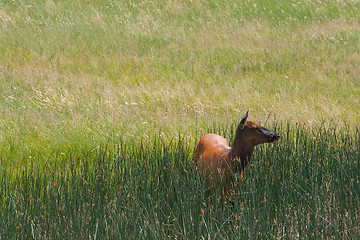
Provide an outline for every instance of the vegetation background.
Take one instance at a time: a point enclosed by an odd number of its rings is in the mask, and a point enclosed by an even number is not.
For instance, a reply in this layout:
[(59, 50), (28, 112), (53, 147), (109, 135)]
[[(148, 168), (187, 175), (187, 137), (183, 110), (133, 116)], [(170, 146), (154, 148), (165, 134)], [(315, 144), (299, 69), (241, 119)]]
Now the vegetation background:
[(353, 125), (360, 122), (360, 108), (359, 3), (354, 1), (174, 1), (0, 1), (0, 82), (0, 136), (1, 156), (12, 157), (15, 162), (22, 158), (26, 159), (38, 151), (50, 153), (55, 149), (91, 148), (113, 135), (118, 135), (125, 139), (143, 139), (162, 131), (167, 137), (179, 132), (191, 134), (216, 123), (226, 125), (239, 119), (248, 108), (253, 121), (264, 122), (271, 113), (269, 121), (298, 122), (308, 125), (320, 124), (324, 121), (332, 121), (338, 125)]
[[(1, 189), (0, 202), (2, 231), (0, 237), (28, 236), (34, 238), (84, 237), (93, 239), (101, 232), (101, 236), (160, 238), (167, 236), (184, 238), (248, 236), (260, 230), (264, 238), (340, 237), (354, 239), (359, 232), (359, 183), (359, 160), (358, 128), (360, 120), (360, 5), (358, 1), (319, 0), (296, 1), (291, 0), (269, 1), (265, 0), (247, 1), (204, 0), (194, 1), (152, 1), (18, 0), (2, 0), (0, 4), (0, 130)], [(249, 181), (241, 187), (249, 195), (239, 195), (239, 205), (235, 206), (243, 215), (230, 221), (231, 210), (224, 211), (203, 207), (204, 195), (197, 195), (203, 187), (191, 185), (195, 177), (183, 176), (183, 169), (196, 175), (191, 166), (192, 151), (199, 136), (208, 131), (220, 133), (232, 140), (233, 127), (247, 109), (251, 111), (249, 119), (278, 131), (284, 136), (282, 146), (260, 148), (255, 154), (253, 170), (249, 170)], [(169, 203), (169, 199), (152, 193), (156, 189), (151, 180), (170, 163), (174, 179), (164, 180), (162, 193), (170, 192), (174, 198), (167, 208), (151, 211), (162, 202)], [(286, 191), (284, 186), (291, 181), (298, 185), (280, 201), (274, 188)], [(136, 235), (129, 236), (130, 225), (112, 225), (109, 216), (119, 222), (124, 219), (137, 228)], [(274, 169), (283, 169), (282, 181), (273, 184)], [(315, 159), (311, 148), (322, 154), (316, 156), (321, 162), (303, 163), (304, 159)], [(192, 209), (201, 209), (203, 216), (194, 222)], [(296, 207), (325, 215), (303, 215)], [(272, 164), (261, 167), (261, 156), (265, 154)], [(151, 186), (145, 192), (137, 189), (135, 182)], [(151, 169), (150, 173), (139, 170), (141, 160)], [(302, 206), (298, 196), (310, 196), (309, 200)], [(184, 211), (179, 213), (174, 207), (181, 203)], [(293, 175), (294, 169), (308, 171)], [(176, 194), (187, 191), (190, 198)], [(96, 185), (100, 175), (106, 180)], [(184, 185), (175, 185), (178, 178)], [(263, 180), (256, 178), (259, 174), (265, 176)], [(335, 169), (343, 169), (340, 173), (334, 174)], [(274, 220), (283, 224), (273, 226)], [(333, 159), (324, 164), (324, 158)], [(89, 191), (85, 197), (82, 188)], [(170, 174), (164, 170), (162, 177)], [(257, 224), (259, 217), (265, 220)], [(169, 230), (175, 226), (176, 232)]]

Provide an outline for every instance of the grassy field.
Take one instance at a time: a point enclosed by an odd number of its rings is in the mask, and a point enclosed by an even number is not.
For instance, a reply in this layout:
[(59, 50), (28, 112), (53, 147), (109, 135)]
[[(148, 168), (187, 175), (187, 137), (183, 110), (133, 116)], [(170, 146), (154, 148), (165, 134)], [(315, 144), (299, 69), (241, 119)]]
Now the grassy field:
[[(0, 238), (111, 238), (202, 238), (333, 238), (356, 239), (359, 235), (359, 168), (360, 72), (360, 3), (356, 1), (266, 1), (128, 1), (6, 0), (0, 2), (0, 210)], [(233, 127), (246, 110), (250, 110), (249, 120), (277, 129), (283, 137), (279, 145), (260, 147), (255, 154), (254, 165), (247, 170), (245, 183), (239, 187), (234, 208), (221, 209), (210, 204), (191, 162), (196, 140), (206, 132), (222, 133), (232, 140)]]
[[(360, 190), (359, 165), (360, 149), (359, 128), (355, 134), (350, 134), (322, 128), (306, 129), (302, 127), (292, 128), (278, 126), (276, 130), (284, 136), (278, 144), (264, 146), (257, 149), (251, 164), (245, 171), (243, 184), (238, 184), (233, 198), (234, 206), (222, 203), (217, 194), (207, 195), (204, 179), (196, 172), (192, 163), (193, 145), (181, 137), (168, 142), (160, 137), (153, 141), (147, 141), (142, 144), (131, 142), (105, 146), (95, 151), (75, 156), (66, 156), (67, 160), (71, 160), (69, 165), (61, 171), (54, 171), (57, 165), (40, 168), (28, 168), (15, 172), (3, 172), (0, 176), (0, 238), (6, 239), (196, 239), (358, 239), (360, 235)], [(219, 133), (231, 138), (232, 129), (217, 129)], [(64, 159), (60, 156), (56, 159), (59, 163)]]
[(360, 122), (359, 39), (360, 26), (358, 21), (359, 3), (335, 1), (278, 1), (274, 4), (269, 1), (242, 1), (235, 3), (220, 1), (35, 1), (0, 1), (0, 91), (2, 98), (0, 102), (0, 137), (1, 155), (15, 163), (21, 165), (38, 152), (49, 154), (55, 149), (60, 152), (92, 148), (113, 135), (120, 135), (125, 139), (143, 139), (160, 132), (169, 137), (180, 131), (190, 133), (199, 132), (214, 124), (229, 124), (240, 118), (248, 108), (252, 120), (264, 122), (271, 113), (270, 121), (299, 122), (318, 126), (323, 120), (332, 121), (342, 127), (345, 123), (352, 126)]

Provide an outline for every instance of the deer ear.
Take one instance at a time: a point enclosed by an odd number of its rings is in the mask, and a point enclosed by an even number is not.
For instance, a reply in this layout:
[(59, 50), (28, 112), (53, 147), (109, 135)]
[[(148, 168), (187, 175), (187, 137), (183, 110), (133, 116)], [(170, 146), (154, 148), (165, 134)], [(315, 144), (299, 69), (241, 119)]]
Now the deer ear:
[(246, 113), (242, 118), (239, 124), (240, 129), (241, 128), (244, 128), (246, 124), (249, 111), (246, 112)]

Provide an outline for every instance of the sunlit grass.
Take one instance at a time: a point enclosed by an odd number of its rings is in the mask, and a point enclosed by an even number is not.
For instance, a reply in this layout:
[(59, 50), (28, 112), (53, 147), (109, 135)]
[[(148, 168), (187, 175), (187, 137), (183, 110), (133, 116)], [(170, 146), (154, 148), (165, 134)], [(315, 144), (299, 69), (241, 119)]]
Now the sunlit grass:
[[(0, 1), (0, 239), (15, 238), (180, 238), (184, 239), (215, 238), (333, 238), (356, 239), (359, 235), (359, 181), (358, 177), (360, 104), (359, 5), (357, 1), (91, 1), (53, 1)], [(272, 122), (283, 137), (279, 144), (260, 147), (254, 155), (253, 163), (245, 173), (245, 182), (236, 189), (234, 208), (212, 206), (218, 199), (209, 199), (192, 164), (192, 156), (196, 141), (204, 132), (218, 132), (231, 139), (233, 133), (232, 128), (246, 110), (250, 110), (249, 120), (266, 125)]]
[(325, 119), (344, 125), (355, 126), (359, 121), (359, 47), (359, 24), (357, 20), (358, 3), (354, 2), (316, 1), (299, 2), (278, 0), (276, 4), (264, 1), (231, 3), (227, 2), (137, 1), (112, 2), (50, 1), (5, 1), (0, 4), (0, 77), (1, 107), (0, 138), (2, 155), (15, 160), (32, 154), (37, 151), (50, 153), (53, 149), (71, 148), (76, 140), (81, 149), (83, 144), (93, 148), (96, 141), (105, 142), (110, 135), (117, 134), (130, 139), (141, 139), (160, 131), (171, 137), (173, 133), (185, 129), (189, 133), (198, 132), (214, 123), (230, 124), (249, 108), (253, 120), (264, 121), (270, 113), (272, 119), (318, 125)]

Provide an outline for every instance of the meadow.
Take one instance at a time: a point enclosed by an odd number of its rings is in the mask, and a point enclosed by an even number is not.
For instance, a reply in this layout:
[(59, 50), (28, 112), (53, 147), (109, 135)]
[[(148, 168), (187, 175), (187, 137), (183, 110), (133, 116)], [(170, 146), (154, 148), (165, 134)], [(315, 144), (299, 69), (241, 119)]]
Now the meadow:
[[(99, 1), (5, 0), (0, 3), (0, 239), (156, 238), (185, 239), (203, 238), (214, 239), (324, 238), (355, 239), (360, 237), (359, 140), (360, 106), (360, 30), (358, 1), (269, 1), (265, 0), (249, 1)], [(206, 132), (220, 133), (232, 141), (236, 123), (247, 110), (251, 111), (248, 119), (277, 131), (282, 137), (278, 144), (259, 147), (255, 152), (252, 165), (246, 169), (243, 183), (236, 186), (234, 206), (219, 204), (216, 196), (208, 196), (202, 183), (204, 179), (195, 171), (192, 161), (196, 141)]]
[[(360, 235), (360, 198), (359, 158), (360, 154), (359, 128), (354, 134), (341, 133), (333, 129), (318, 128), (310, 130), (303, 127), (278, 126), (276, 130), (284, 135), (282, 140), (274, 145), (265, 145), (256, 149), (251, 165), (244, 171), (244, 182), (237, 182), (233, 199), (234, 205), (224, 202), (215, 191), (209, 195), (203, 176), (196, 171), (192, 162), (193, 156), (193, 144), (180, 137), (169, 142), (164, 141), (162, 137), (141, 143), (119, 141), (116, 145), (106, 145), (95, 151), (73, 156), (57, 157), (55, 163), (66, 159), (70, 163), (60, 171), (56, 169), (57, 165), (47, 165), (42, 168), (26, 168), (22, 170), (9, 172), (3, 171), (0, 177), (0, 190), (1, 208), (0, 235), (2, 239), (203, 239), (357, 239)], [(232, 128), (211, 129), (231, 138)], [(44, 162), (49, 160), (40, 158)]]

